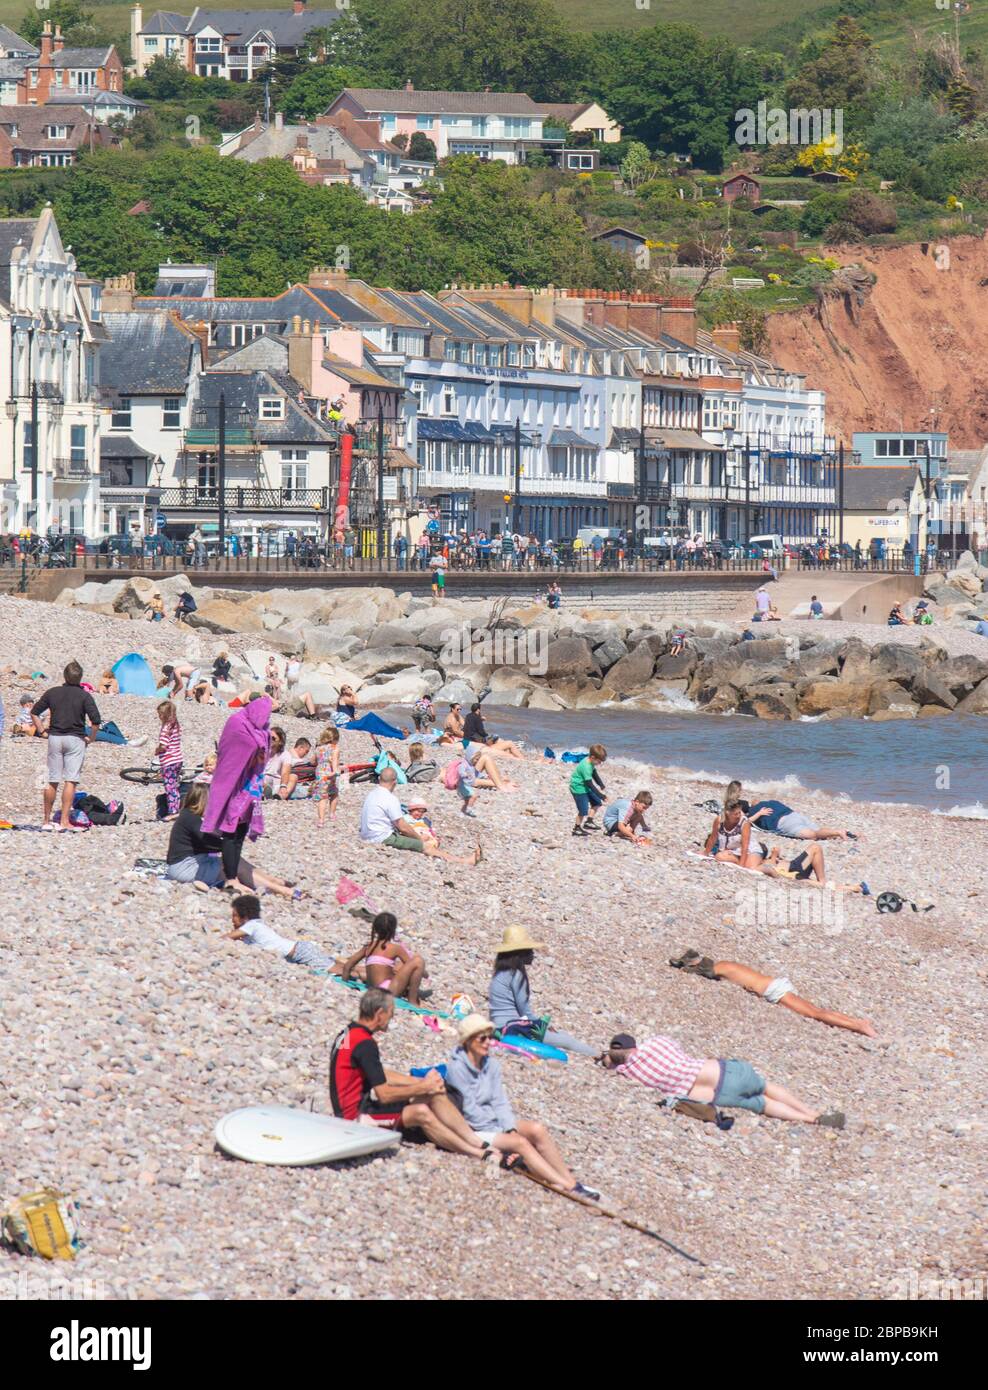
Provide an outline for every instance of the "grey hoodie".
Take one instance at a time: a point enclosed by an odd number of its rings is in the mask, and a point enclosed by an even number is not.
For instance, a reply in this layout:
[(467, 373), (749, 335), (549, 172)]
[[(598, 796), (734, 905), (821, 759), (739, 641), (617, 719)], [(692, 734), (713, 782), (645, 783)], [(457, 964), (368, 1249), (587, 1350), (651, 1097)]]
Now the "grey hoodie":
[(516, 1128), (516, 1119), (504, 1089), (499, 1061), (489, 1056), (479, 1069), (473, 1064), (462, 1046), (457, 1046), (447, 1065), (447, 1085), (459, 1093), (464, 1117), (468, 1125), (476, 1131), (492, 1131), (501, 1132)]

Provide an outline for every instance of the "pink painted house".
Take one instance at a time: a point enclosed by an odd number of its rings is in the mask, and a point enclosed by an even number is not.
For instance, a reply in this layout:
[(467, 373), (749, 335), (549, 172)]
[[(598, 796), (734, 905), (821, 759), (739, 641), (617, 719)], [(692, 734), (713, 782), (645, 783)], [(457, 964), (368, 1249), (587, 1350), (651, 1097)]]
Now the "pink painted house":
[(410, 81), (403, 89), (345, 88), (325, 112), (328, 119), (345, 110), (358, 120), (377, 119), (383, 140), (391, 140), (397, 134), (411, 135), (419, 131), (433, 142), (439, 159), (458, 154), (472, 154), (484, 159), (495, 159), (513, 164), (523, 162), (526, 149), (542, 147), (545, 112), (525, 93), (417, 91)]

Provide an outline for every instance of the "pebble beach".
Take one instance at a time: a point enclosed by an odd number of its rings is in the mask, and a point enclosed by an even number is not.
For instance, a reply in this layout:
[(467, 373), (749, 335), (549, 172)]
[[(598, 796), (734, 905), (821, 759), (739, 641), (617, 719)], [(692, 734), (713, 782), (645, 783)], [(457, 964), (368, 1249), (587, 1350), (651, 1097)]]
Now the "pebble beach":
[[(337, 818), (320, 832), (310, 803), (265, 805), (266, 834), (249, 852), (257, 866), (296, 882), (310, 895), (299, 904), (266, 897), (263, 918), (279, 932), (353, 952), (367, 928), (336, 903), (335, 885), (344, 874), (399, 918), (403, 934), (426, 958), (437, 1009), (463, 990), (483, 1009), (494, 951), (507, 924), (522, 923), (544, 946), (530, 972), (534, 1001), (559, 1027), (600, 1046), (615, 1032), (671, 1034), (696, 1056), (742, 1057), (814, 1107), (847, 1112), (843, 1132), (768, 1120), (738, 1110), (730, 1132), (663, 1110), (655, 1093), (573, 1056), (565, 1065), (503, 1057), (504, 1079), (517, 1112), (549, 1124), (576, 1175), (603, 1192), (601, 1205), (655, 1229), (705, 1263), (691, 1264), (639, 1233), (497, 1169), (417, 1144), (341, 1166), (290, 1169), (243, 1164), (216, 1151), (212, 1129), (225, 1112), (262, 1101), (328, 1111), (327, 1070), (330, 1040), (355, 1013), (355, 996), (327, 979), (227, 939), (229, 900), (134, 873), (138, 857), (164, 858), (168, 828), (153, 821), (153, 790), (122, 783), (118, 770), (148, 760), (157, 728), (153, 700), (111, 695), (97, 703), (130, 736), (149, 735), (144, 750), (95, 744), (87, 752), (84, 790), (126, 800), (127, 823), (71, 836), (0, 830), (0, 1206), (47, 1183), (77, 1198), (85, 1249), (60, 1275), (90, 1282), (97, 1297), (139, 1299), (560, 1299), (892, 1299), (939, 1281), (984, 1276), (986, 1145), (984, 1036), (987, 1028), (985, 825), (906, 806), (863, 803), (801, 790), (798, 808), (818, 823), (854, 830), (857, 841), (824, 844), (828, 875), (898, 892), (933, 910), (880, 916), (871, 897), (819, 895), (823, 912), (806, 905), (812, 889), (766, 890), (763, 878), (688, 857), (712, 819), (697, 806), (724, 787), (613, 759), (604, 771), (610, 797), (651, 790), (653, 845), (637, 849), (602, 838), (573, 839), (567, 768), (535, 756), (503, 766), (519, 790), (481, 793), (475, 822), (438, 780), (423, 789), (443, 847), (465, 855), (479, 842), (485, 857), (475, 869), (362, 845), (357, 830), (363, 787), (345, 787)], [(159, 665), (201, 642), (204, 656), (253, 644), (251, 637), (205, 638), (65, 607), (0, 597), (0, 687), (9, 726), (0, 746), (0, 819), (39, 825), (45, 746), (8, 736), (19, 694), (60, 683), (62, 665), (75, 656), (90, 680), (132, 648)], [(790, 979), (805, 998), (874, 1023), (875, 1040), (810, 1022), (728, 984), (682, 974), (667, 963), (688, 947)], [(443, 1060), (455, 1042), (399, 1012), (381, 1046), (385, 1065), (398, 1070)], [(199, 762), (221, 733), (225, 709), (180, 705), (186, 763)], [(43, 1279), (51, 1268), (0, 1249), (0, 1292), (24, 1270)], [(364, 735), (344, 733), (344, 762), (371, 751)], [(275, 714), (292, 738), (319, 726)]]

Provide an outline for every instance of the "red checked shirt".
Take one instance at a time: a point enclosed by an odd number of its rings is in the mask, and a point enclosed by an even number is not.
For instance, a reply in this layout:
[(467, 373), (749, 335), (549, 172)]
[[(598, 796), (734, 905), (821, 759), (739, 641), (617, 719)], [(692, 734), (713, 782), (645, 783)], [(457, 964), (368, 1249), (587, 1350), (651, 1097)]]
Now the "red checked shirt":
[(614, 1070), (666, 1095), (687, 1096), (705, 1060), (692, 1057), (672, 1038), (660, 1035), (647, 1040), (636, 1048), (625, 1063), (618, 1066)]

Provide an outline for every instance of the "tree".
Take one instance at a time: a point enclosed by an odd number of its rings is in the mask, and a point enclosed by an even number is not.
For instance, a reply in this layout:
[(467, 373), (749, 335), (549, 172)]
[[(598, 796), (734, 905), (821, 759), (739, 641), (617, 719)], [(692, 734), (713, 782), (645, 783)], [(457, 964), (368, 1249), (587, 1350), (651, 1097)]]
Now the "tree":
[(932, 102), (920, 97), (913, 97), (898, 104), (887, 103), (883, 105), (863, 137), (862, 143), (870, 151), (877, 169), (888, 178), (898, 176), (891, 167), (896, 159), (905, 156), (912, 160), (923, 161), (936, 146), (952, 139), (960, 123), (955, 115), (941, 115)]
[(765, 314), (755, 306), (740, 292), (732, 289), (719, 291), (712, 295), (704, 316), (712, 326), (738, 324), (740, 331), (740, 344), (744, 350), (756, 353), (764, 353), (769, 345)]
[(366, 85), (365, 75), (358, 69), (354, 67), (325, 64), (315, 64), (306, 67), (289, 81), (276, 96), (276, 106), (291, 118), (312, 119), (325, 112), (345, 87)]
[(703, 273), (693, 290), (697, 297), (707, 288), (716, 272), (723, 268), (730, 252), (730, 233), (725, 231), (717, 233), (700, 233), (695, 237), (680, 244), (677, 256), (677, 264), (703, 269)]
[(653, 163), (648, 148), (640, 142), (632, 142), (628, 147), (627, 152), (620, 166), (621, 177), (625, 184), (634, 189), (652, 177), (654, 170)]
[(421, 131), (416, 131), (411, 134), (407, 147), (407, 154), (409, 159), (417, 161), (435, 162), (437, 157), (436, 147), (432, 140)]
[(689, 25), (658, 25), (644, 31), (610, 33), (601, 38), (600, 99), (609, 114), (625, 128), (625, 135), (671, 153), (692, 154), (696, 163), (717, 172), (722, 167), (725, 149), (732, 143), (737, 111), (755, 108), (766, 91), (753, 55), (737, 49), (726, 39), (708, 38)]
[(93, 11), (85, 10), (77, 0), (52, 0), (47, 8), (32, 7), (26, 11), (16, 29), (19, 34), (35, 46), (40, 46), (40, 40), (44, 26), (50, 23), (52, 30), (57, 26), (61, 28), (63, 35), (67, 35), (77, 27), (82, 26), (95, 30)]
[(361, 65), (386, 75), (391, 84), (402, 84), (409, 78), (419, 89), (440, 89), (524, 91), (539, 101), (569, 100), (580, 94), (589, 71), (590, 43), (585, 37), (571, 33), (550, 0), (437, 0), (426, 6), (418, 0), (361, 0), (360, 21), (364, 37)]
[(806, 63), (786, 88), (785, 101), (789, 109), (843, 110), (844, 125), (855, 129), (871, 114), (876, 93), (877, 66), (870, 35), (852, 16), (841, 15), (825, 39), (817, 57)]
[(178, 58), (159, 55), (147, 66), (143, 77), (129, 81), (126, 85), (127, 94), (141, 100), (165, 101), (180, 99), (196, 91), (196, 80), (184, 67)]

